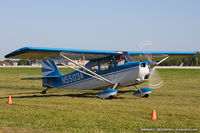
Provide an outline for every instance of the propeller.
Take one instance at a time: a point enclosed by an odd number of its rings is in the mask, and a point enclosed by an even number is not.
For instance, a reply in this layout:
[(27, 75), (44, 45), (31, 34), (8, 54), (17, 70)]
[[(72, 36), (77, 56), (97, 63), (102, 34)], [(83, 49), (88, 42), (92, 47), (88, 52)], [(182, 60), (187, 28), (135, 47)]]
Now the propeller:
[(161, 77), (157, 70), (155, 68), (156, 65), (158, 65), (170, 57), (168, 56), (162, 59), (162, 60), (158, 62), (152, 61), (150, 63), (150, 67), (151, 65), (150, 70), (151, 71), (150, 74), (151, 72), (149, 79), (149, 87), (153, 89), (157, 89), (162, 87), (164, 83), (164, 82)]
[[(150, 69), (150, 74), (148, 84), (149, 88), (156, 89), (161, 88), (163, 86), (164, 82), (161, 77), (157, 70), (156, 71), (155, 66), (159, 65), (161, 63), (168, 58), (168, 56), (163, 59), (162, 60), (158, 62), (156, 61), (152, 61), (152, 54), (150, 53), (148, 54), (144, 54), (144, 57), (149, 61)], [(145, 48), (145, 50), (150, 49), (151, 49), (152, 44), (153, 45), (151, 41), (143, 41), (145, 42), (141, 42), (139, 48), (140, 46), (140, 50), (141, 50)]]
[(150, 74), (151, 72), (148, 83), (149, 87), (150, 88), (154, 89), (158, 89), (162, 87), (164, 83), (164, 82), (157, 70), (155, 68), (156, 67), (151, 68), (150, 72), (151, 70)]

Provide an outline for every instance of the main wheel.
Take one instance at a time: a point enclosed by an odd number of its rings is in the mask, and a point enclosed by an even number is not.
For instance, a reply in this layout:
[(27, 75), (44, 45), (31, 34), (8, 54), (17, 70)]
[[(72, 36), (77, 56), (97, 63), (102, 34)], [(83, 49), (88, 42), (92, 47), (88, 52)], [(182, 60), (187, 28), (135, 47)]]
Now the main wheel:
[(149, 94), (146, 94), (142, 97), (148, 98), (149, 96)]

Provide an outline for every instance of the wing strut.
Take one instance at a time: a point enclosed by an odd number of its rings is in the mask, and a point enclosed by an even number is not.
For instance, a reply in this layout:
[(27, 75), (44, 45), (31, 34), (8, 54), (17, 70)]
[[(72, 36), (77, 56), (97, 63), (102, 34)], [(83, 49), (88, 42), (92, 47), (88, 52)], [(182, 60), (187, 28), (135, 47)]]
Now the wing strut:
[(157, 63), (157, 65), (158, 65), (170, 57), (168, 56), (166, 57)]
[[(110, 84), (115, 84), (113, 83), (109, 80), (99, 75), (87, 68), (79, 64), (67, 57), (62, 53), (60, 53), (60, 57), (61, 56), (74, 64), (85, 70), (90, 73), (92, 73), (90, 74), (87, 73), (87, 75), (94, 77), (94, 78), (102, 80)], [(86, 74), (86, 73), (80, 70), (79, 71), (81, 72), (85, 74)], [(90, 75), (93, 74), (94, 75), (96, 76), (94, 76)]]
[[(99, 78), (86, 72), (80, 70), (75, 68), (75, 67), (70, 66), (63, 63), (60, 63), (65, 66), (73, 69), (87, 75), (97, 79), (102, 80), (102, 79)], [(103, 80), (103, 81), (104, 81), (105, 80)]]

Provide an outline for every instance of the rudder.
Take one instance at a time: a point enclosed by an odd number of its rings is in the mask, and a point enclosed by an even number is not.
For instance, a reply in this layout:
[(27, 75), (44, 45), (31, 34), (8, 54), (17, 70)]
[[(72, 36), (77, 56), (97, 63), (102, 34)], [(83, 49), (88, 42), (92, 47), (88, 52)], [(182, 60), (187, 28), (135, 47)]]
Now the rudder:
[(54, 61), (52, 60), (42, 60), (42, 76), (46, 77), (49, 76), (54, 77), (52, 76), (57, 77), (57, 78), (43, 78), (43, 87), (52, 88), (56, 88), (57, 83), (58, 77), (62, 76), (62, 75), (56, 65)]

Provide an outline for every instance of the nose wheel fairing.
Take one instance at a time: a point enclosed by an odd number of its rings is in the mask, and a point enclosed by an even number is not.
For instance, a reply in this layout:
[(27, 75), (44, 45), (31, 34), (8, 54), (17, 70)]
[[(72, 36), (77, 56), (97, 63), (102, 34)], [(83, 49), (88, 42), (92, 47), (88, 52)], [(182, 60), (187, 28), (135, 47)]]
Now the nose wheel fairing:
[(148, 88), (143, 88), (139, 89), (132, 94), (139, 97), (144, 97), (148, 98), (149, 94), (152, 93), (152, 89)]

